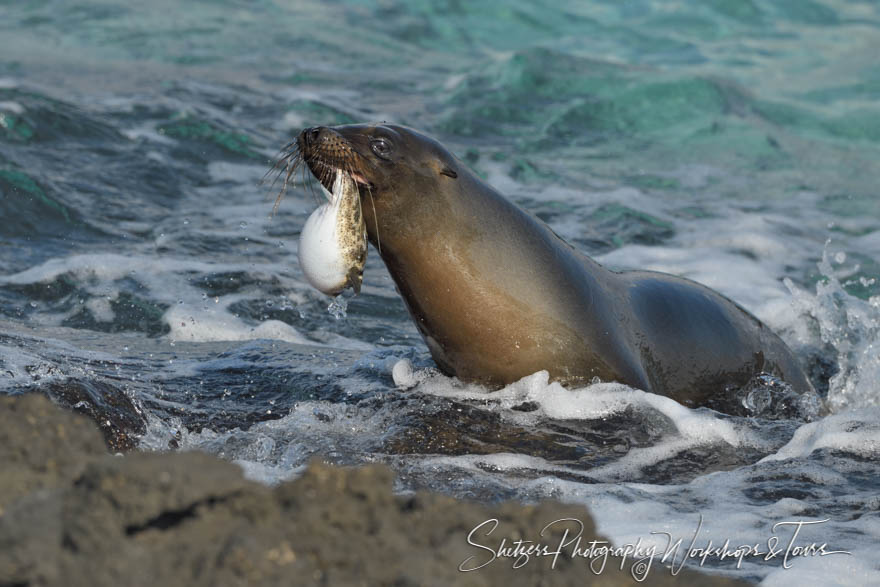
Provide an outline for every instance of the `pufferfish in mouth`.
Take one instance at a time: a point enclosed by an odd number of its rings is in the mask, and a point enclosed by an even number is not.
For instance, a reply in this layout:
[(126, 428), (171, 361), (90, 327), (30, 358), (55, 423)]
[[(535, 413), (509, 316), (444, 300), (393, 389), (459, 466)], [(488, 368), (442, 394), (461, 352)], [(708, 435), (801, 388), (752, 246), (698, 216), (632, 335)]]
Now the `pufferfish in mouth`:
[(367, 253), (367, 238), (357, 184), (350, 173), (336, 169), (331, 191), (325, 193), (329, 200), (313, 212), (307, 220), (300, 234), (298, 254), (300, 265), (306, 278), (311, 285), (323, 293), (335, 296), (350, 286), (356, 294), (360, 292)]
[(298, 251), (299, 264), (308, 282), (319, 291), (330, 296), (337, 296), (349, 287), (358, 295), (361, 288), (368, 247), (367, 233), (362, 210), (360, 187), (370, 190), (371, 186), (359, 172), (358, 159), (347, 144), (326, 133), (322, 140), (320, 128), (307, 128), (282, 149), (282, 155), (266, 175), (278, 170), (276, 180), (283, 177), (282, 187), (275, 204), (276, 209), (298, 170), (309, 170), (317, 181), (327, 201), (312, 213), (301, 230)]

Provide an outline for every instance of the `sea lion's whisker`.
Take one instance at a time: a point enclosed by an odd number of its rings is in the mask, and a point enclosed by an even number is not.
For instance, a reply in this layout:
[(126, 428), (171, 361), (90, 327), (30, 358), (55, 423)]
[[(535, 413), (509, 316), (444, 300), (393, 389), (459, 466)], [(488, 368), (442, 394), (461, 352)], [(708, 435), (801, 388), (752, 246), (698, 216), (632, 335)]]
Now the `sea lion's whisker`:
[[(270, 217), (274, 217), (281, 202), (287, 190), (291, 173), (290, 167), (291, 163), (289, 160), (286, 165), (287, 169), (287, 173), (274, 203)], [(278, 177), (284, 173), (284, 170), (280, 171), (272, 185), (273, 187), (277, 181)], [(296, 167), (296, 161), (292, 164)]]
[(376, 214), (376, 211), (371, 188), (369, 184), (366, 187), (367, 193), (370, 199), (371, 205), (373, 212), (375, 228), (376, 228), (376, 244), (378, 253), (381, 255), (381, 242), (379, 232), (378, 218)]
[(280, 192), (273, 208), (273, 216), (276, 211), (291, 182), (295, 184), (296, 173), (297, 169), (304, 167), (304, 160), (300, 150), (296, 148), (287, 155), (285, 169), (281, 172), (285, 175), (282, 188)]
[(274, 203), (270, 217), (271, 219), (276, 214), (281, 202), (286, 194), (288, 187), (295, 175), (296, 171), (303, 163), (303, 155), (296, 141), (294, 140), (285, 145), (279, 152), (279, 155), (270, 169), (264, 174), (259, 183), (263, 186), (269, 176), (273, 174), (272, 182), (270, 186), (270, 190), (274, 188), (281, 178), (282, 184)]
[(320, 199), (315, 189), (315, 183), (317, 182), (317, 178), (308, 170), (308, 165), (303, 165), (300, 170), (302, 177), (302, 184), (307, 187), (308, 191), (312, 198), (315, 204), (320, 205)]
[(322, 163), (321, 174), (321, 182), (324, 187), (329, 183), (332, 185), (331, 169), (327, 165)]
[(272, 185), (273, 187), (278, 178), (284, 173), (284, 170), (289, 168), (291, 161), (301, 160), (302, 156), (294, 141), (289, 143), (279, 150), (279, 154), (272, 166), (264, 175), (260, 182), (262, 184), (270, 174), (277, 171)]

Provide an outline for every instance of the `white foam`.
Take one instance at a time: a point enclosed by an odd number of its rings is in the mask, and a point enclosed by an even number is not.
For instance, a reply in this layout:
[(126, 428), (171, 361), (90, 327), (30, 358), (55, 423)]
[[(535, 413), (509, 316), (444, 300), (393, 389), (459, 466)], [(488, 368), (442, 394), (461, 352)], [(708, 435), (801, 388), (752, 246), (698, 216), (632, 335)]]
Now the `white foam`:
[(789, 442), (775, 453), (764, 458), (759, 462), (777, 461), (791, 458), (806, 457), (814, 451), (823, 448), (837, 449), (861, 455), (870, 458), (877, 458), (880, 454), (880, 408), (866, 408), (855, 412), (846, 412), (825, 417), (819, 421), (806, 424), (800, 427)]
[[(859, 587), (880, 584), (880, 572), (872, 562), (876, 557), (869, 551), (849, 551), (851, 554), (835, 554), (805, 558), (801, 557), (792, 557), (789, 562), (790, 568), (785, 568), (781, 565), (764, 577), (761, 583), (762, 587), (788, 587), (792, 585), (819, 585), (847, 587)], [(829, 544), (830, 549), (835, 548)], [(820, 538), (819, 543), (823, 542)]]
[(273, 484), (295, 477), (315, 455), (331, 459), (339, 455), (368, 454), (378, 449), (380, 438), (387, 430), (386, 413), (367, 413), (345, 404), (336, 404), (320, 401), (304, 401), (296, 404), (282, 418), (255, 423), (246, 430), (236, 429), (220, 432), (206, 428), (193, 432), (165, 425), (151, 425), (148, 429), (148, 444), (141, 443), (141, 448), (162, 450), (170, 435), (178, 435), (181, 450), (204, 450), (240, 464), (249, 478), (268, 484)]
[[(148, 291), (149, 299), (169, 305), (163, 317), (170, 329), (168, 336), (171, 340), (183, 340), (195, 342), (252, 340), (261, 338), (274, 339), (297, 343), (318, 344), (304, 336), (293, 327), (277, 320), (267, 320), (253, 326), (234, 316), (228, 309), (233, 304), (243, 299), (241, 295), (229, 294), (216, 298), (208, 298), (201, 289), (193, 286), (190, 281), (193, 274), (208, 274), (221, 271), (274, 275), (283, 274), (284, 267), (267, 263), (258, 269), (252, 264), (226, 264), (222, 266), (190, 259), (180, 259), (168, 257), (126, 256), (109, 254), (76, 255), (65, 258), (57, 258), (15, 274), (0, 277), (0, 283), (17, 284), (47, 283), (66, 273), (74, 274), (77, 282), (88, 295), (83, 296), (86, 306), (98, 320), (108, 322), (115, 318), (110, 302), (118, 298), (119, 292), (112, 282), (128, 277), (136, 278)], [(372, 348), (369, 344), (345, 339), (337, 336), (336, 340), (345, 348)], [(288, 285), (293, 300), (302, 298), (295, 288), (306, 286), (291, 281)], [(80, 309), (74, 306), (67, 314), (53, 317), (56, 325)]]
[[(132, 140), (145, 139), (154, 142), (169, 145), (176, 143), (175, 139), (157, 131), (154, 123), (152, 121), (134, 127), (123, 129), (122, 132), (128, 139)], [(150, 151), (147, 156), (152, 159), (158, 159), (164, 163), (164, 157), (154, 151)]]
[(274, 485), (297, 477), (304, 472), (307, 466), (304, 464), (296, 467), (276, 466), (266, 464), (249, 460), (239, 459), (232, 461), (241, 467), (245, 478), (260, 483), (267, 485)]
[[(548, 473), (570, 474), (571, 470), (567, 467), (554, 464), (540, 457), (511, 453), (493, 453), (484, 455), (430, 456), (421, 459), (419, 467), (450, 468), (482, 473), (488, 471), (514, 473), (518, 471), (540, 471)], [(585, 479), (591, 476), (584, 475)]]
[(489, 393), (482, 386), (461, 384), (458, 380), (433, 373), (423, 377), (411, 374), (404, 378), (407, 382), (419, 382), (419, 392), (458, 399), (489, 400), (498, 405), (498, 409), (508, 411), (519, 404), (530, 402), (537, 404), (538, 409), (525, 413), (515, 412), (505, 413), (509, 417), (526, 419), (533, 421), (539, 416), (563, 420), (596, 419), (606, 418), (629, 407), (654, 410), (670, 419), (683, 439), (697, 443), (722, 441), (737, 447), (743, 443), (743, 436), (729, 421), (716, 418), (708, 412), (700, 412), (689, 409), (669, 398), (635, 389), (619, 383), (597, 383), (584, 388), (568, 389), (557, 382), (550, 382), (548, 371), (539, 371), (499, 390)]
[(249, 326), (241, 320), (227, 313), (218, 314), (174, 306), (170, 308), (163, 317), (170, 327), (169, 338), (178, 341), (204, 342), (209, 341), (239, 341), (261, 339), (272, 339), (301, 344), (317, 344), (302, 335), (292, 326), (277, 320), (266, 320), (255, 326)]
[(84, 303), (96, 320), (103, 322), (112, 322), (115, 317), (115, 313), (112, 308), (110, 302), (118, 298), (118, 292), (115, 291), (103, 297), (91, 297)]
[(20, 103), (12, 101), (0, 101), (0, 111), (4, 111), (9, 112), (13, 114), (20, 115), (25, 112), (25, 108)]
[[(480, 386), (462, 384), (457, 380), (433, 372), (413, 373), (410, 365), (402, 361), (393, 366), (393, 375), (396, 383), (405, 387), (416, 386), (419, 392), (462, 400), (475, 400), (492, 402), (489, 407), (517, 425), (530, 426), (548, 418), (562, 420), (597, 420), (609, 417), (630, 408), (648, 412), (652, 419), (666, 418), (674, 427), (674, 433), (666, 435), (650, 447), (630, 449), (627, 454), (609, 464), (589, 469), (589, 476), (594, 479), (611, 480), (636, 476), (644, 468), (670, 458), (692, 447), (724, 443), (733, 447), (763, 445), (763, 441), (748, 431), (739, 429), (731, 420), (720, 419), (711, 412), (690, 410), (672, 399), (631, 388), (619, 383), (600, 383), (577, 389), (567, 389), (555, 382), (551, 383), (547, 371), (542, 371), (526, 377), (498, 391), (489, 393)], [(525, 413), (511, 409), (526, 402), (535, 404), (536, 408)]]
[(412, 387), (420, 381), (415, 375), (411, 361), (404, 359), (395, 362), (391, 369), (391, 374), (395, 385), (399, 387), (406, 388)]
[[(823, 584), (832, 577), (840, 577), (842, 585), (871, 584), (865, 579), (878, 577), (870, 562), (874, 559), (871, 549), (877, 543), (879, 524), (874, 520), (866, 520), (858, 530), (852, 522), (816, 517), (814, 505), (784, 497), (771, 507), (756, 507), (743, 498), (743, 490), (748, 489), (749, 483), (740, 471), (712, 473), (686, 485), (662, 486), (627, 483), (607, 484), (585, 484), (553, 477), (543, 477), (520, 485), (530, 496), (533, 492), (569, 503), (588, 506), (600, 533), (609, 536), (616, 545), (633, 544), (640, 540), (644, 547), (654, 546), (662, 553), (679, 538), (686, 549), (692, 540), (697, 548), (706, 546), (711, 541), (717, 547), (729, 540), (732, 545), (757, 544), (766, 551), (768, 540), (777, 535), (783, 546), (792, 537), (791, 526), (773, 527), (778, 522), (816, 521), (820, 523), (802, 528), (796, 545), (828, 543), (827, 551), (842, 550), (853, 552), (852, 556), (840, 554), (793, 560), (792, 568), (784, 569), (781, 555), (766, 563), (759, 557), (745, 559), (739, 571), (730, 571), (734, 577), (750, 572), (765, 577), (769, 584), (790, 584), (799, 581), (813, 585), (817, 577), (822, 577)], [(858, 543), (846, 537), (856, 531), (862, 538)], [(658, 564), (651, 573), (670, 572)], [(854, 583), (846, 573), (853, 573)]]
[(217, 268), (215, 264), (190, 260), (180, 260), (172, 258), (154, 258), (103, 253), (105, 254), (87, 254), (73, 255), (63, 258), (55, 258), (21, 272), (6, 276), (0, 276), (0, 283), (17, 284), (44, 283), (52, 280), (65, 273), (73, 273), (79, 276), (92, 276), (104, 280), (118, 279), (132, 272), (161, 273), (191, 271), (209, 272)]
[(50, 380), (54, 378), (66, 378), (65, 372), (55, 365), (48, 364), (43, 358), (37, 355), (23, 350), (19, 347), (3, 344), (0, 348), (0, 383), (0, 389), (8, 388), (32, 383), (36, 377), (42, 380)]

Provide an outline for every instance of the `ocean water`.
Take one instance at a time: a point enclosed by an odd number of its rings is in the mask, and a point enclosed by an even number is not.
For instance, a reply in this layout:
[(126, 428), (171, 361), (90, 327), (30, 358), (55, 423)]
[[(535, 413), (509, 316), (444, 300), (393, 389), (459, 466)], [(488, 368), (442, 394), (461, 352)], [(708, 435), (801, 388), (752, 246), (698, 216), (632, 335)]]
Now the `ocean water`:
[[(384, 462), (395, 468), (401, 493), (426, 488), (477, 501), (555, 499), (587, 506), (616, 545), (719, 544), (788, 544), (795, 526), (774, 524), (805, 521), (793, 546), (821, 544), (844, 555), (706, 557), (703, 568), (765, 584), (880, 584), (880, 303), (880, 8), (875, 2), (852, 0), (635, 0), (452, 2), (226, 0), (183, 2), (0, 1), (0, 394), (41, 390), (92, 415), (130, 444), (149, 450), (203, 449), (239, 463), (251, 477), (269, 483), (293, 477), (314, 457), (341, 464)], [(312, 185), (295, 185), (272, 216), (277, 188), (261, 182), (280, 148), (304, 126), (384, 120), (416, 127), (438, 138), (489, 182), (587, 254), (609, 267), (655, 269), (701, 281), (746, 307), (782, 336), (806, 366), (830, 413), (812, 418), (786, 416), (768, 389), (754, 390), (747, 414), (734, 417), (678, 404), (611, 381), (567, 391), (538, 373), (494, 393), (439, 375), (375, 250), (368, 257), (362, 293), (336, 304), (307, 285), (296, 259), (298, 232), (317, 203)]]

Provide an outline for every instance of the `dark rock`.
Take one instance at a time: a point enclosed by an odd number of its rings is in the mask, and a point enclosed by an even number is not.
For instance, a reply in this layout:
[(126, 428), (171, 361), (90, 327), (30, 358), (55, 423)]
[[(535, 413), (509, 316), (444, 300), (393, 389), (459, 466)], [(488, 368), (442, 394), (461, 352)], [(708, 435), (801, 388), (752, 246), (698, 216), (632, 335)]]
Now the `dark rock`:
[(0, 462), (3, 468), (0, 478), (0, 511), (13, 500), (35, 490), (70, 484), (82, 471), (90, 460), (106, 454), (106, 449), (100, 435), (92, 423), (85, 418), (58, 409), (45, 397), (35, 394), (19, 397), (0, 396)]
[(464, 403), (446, 402), (435, 406), (425, 406), (423, 410), (411, 414), (408, 424), (392, 431), (383, 443), (382, 451), (388, 454), (437, 454), (452, 455), (475, 454), (492, 454), (502, 452), (516, 452), (551, 460), (576, 460), (585, 456), (589, 452), (581, 446), (570, 446), (572, 439), (567, 435), (531, 431), (504, 421), (497, 413), (479, 409)]
[[(382, 465), (348, 469), (312, 463), (299, 479), (270, 488), (245, 480), (237, 466), (202, 453), (100, 455), (103, 448), (97, 432), (80, 416), (62, 412), (35, 394), (19, 398), (0, 398), (0, 446), (13, 474), (28, 470), (40, 481), (18, 487), (14, 495), (4, 491), (0, 521), (0, 585), (135, 586), (173, 585), (208, 586), (317, 584), (322, 585), (638, 585), (629, 574), (630, 560), (621, 572), (619, 559), (610, 558), (601, 575), (592, 574), (586, 560), (563, 555), (551, 569), (551, 557), (538, 557), (514, 571), (511, 559), (498, 560), (474, 572), (461, 573), (459, 566), (470, 557), (487, 557), (487, 552), (467, 544), (467, 533), (487, 520), (498, 519), (498, 527), (491, 537), (483, 534), (480, 543), (496, 547), (502, 537), (559, 543), (567, 526), (560, 524), (540, 537), (541, 528), (553, 521), (571, 517), (582, 521), (586, 543), (596, 536), (594, 524), (585, 508), (550, 502), (529, 506), (511, 502), (491, 507), (429, 493), (401, 496), (392, 494), (393, 473)], [(734, 585), (732, 581), (684, 570), (677, 578), (657, 564), (645, 584)], [(54, 476), (46, 477), (50, 458), (56, 462)]]
[(88, 416), (97, 423), (110, 450), (115, 451), (124, 451), (133, 449), (137, 444), (137, 438), (146, 432), (146, 419), (142, 412), (132, 401), (124, 391), (106, 382), (91, 380), (68, 379), (60, 382), (53, 382), (39, 388), (57, 404)]

